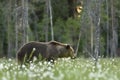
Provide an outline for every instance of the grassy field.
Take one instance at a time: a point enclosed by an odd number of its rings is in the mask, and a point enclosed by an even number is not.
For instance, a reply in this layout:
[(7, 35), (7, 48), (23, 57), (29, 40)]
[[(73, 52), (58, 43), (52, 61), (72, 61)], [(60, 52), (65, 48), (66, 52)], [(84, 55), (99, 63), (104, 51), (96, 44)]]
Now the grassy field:
[(94, 61), (91, 59), (85, 59), (81, 58), (73, 59), (65, 58), (67, 59), (58, 59), (55, 63), (54, 65), (50, 63), (45, 61), (43, 62), (36, 63), (32, 63), (29, 65), (28, 66), (22, 65), (22, 69), (19, 64), (18, 66), (16, 62), (16, 61), (11, 59), (5, 60), (7, 59), (0, 59), (0, 80), (120, 80), (120, 59), (101, 59), (99, 60), (97, 65), (95, 67)]

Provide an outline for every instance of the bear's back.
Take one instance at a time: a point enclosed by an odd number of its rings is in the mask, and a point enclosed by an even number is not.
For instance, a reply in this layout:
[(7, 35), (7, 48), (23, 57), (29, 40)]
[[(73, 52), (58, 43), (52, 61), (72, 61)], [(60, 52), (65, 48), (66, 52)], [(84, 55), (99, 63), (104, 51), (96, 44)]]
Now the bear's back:
[[(34, 41), (27, 43), (20, 48), (19, 51), (17, 52), (17, 59), (21, 60), (22, 62), (26, 54), (28, 59), (30, 56), (32, 54), (32, 58), (33, 58), (33, 56), (39, 57), (40, 54), (44, 58), (48, 56), (46, 54), (47, 54), (46, 51), (47, 50), (47, 43), (43, 43), (43, 42), (34, 42)], [(33, 53), (33, 54), (32, 54)]]

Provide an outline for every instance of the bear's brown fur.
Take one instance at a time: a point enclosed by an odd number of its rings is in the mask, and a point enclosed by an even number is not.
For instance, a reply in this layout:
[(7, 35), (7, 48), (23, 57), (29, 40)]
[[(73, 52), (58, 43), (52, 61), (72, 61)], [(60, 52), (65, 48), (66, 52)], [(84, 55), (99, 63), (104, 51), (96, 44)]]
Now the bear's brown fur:
[(117, 57), (120, 57), (120, 48), (117, 48), (117, 52), (116, 50), (117, 54)]
[(23, 63), (23, 62), (27, 62), (28, 60), (28, 62), (33, 60), (33, 57), (35, 57), (39, 58), (40, 54), (42, 58), (42, 59), (49, 60), (53, 59), (53, 60), (58, 58), (67, 57), (71, 57), (73, 58), (75, 54), (74, 55), (74, 51), (73, 48), (69, 45), (55, 41), (45, 42), (40, 42), (32, 41), (34, 42), (30, 42), (22, 46), (17, 53), (17, 58), (18, 62)]

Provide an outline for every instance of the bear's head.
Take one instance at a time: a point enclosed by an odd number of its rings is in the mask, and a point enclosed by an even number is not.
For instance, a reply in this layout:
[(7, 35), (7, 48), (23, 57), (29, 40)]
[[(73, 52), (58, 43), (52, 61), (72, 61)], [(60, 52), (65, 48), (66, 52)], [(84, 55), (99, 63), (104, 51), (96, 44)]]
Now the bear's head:
[(54, 49), (55, 47), (58, 54), (59, 59), (60, 58), (65, 57), (69, 57), (74, 58), (75, 56), (74, 49), (72, 48), (73, 47), (68, 44), (61, 43), (56, 41), (52, 41), (49, 43), (53, 45), (51, 46), (54, 46)]

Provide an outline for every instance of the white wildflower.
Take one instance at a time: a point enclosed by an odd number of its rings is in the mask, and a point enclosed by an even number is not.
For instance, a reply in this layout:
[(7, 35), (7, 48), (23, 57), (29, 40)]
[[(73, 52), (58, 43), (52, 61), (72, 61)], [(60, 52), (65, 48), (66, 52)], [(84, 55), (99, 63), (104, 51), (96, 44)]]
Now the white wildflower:
[(11, 62), (12, 60), (13, 59), (9, 58), (8, 61)]
[(112, 61), (115, 61), (115, 59), (112, 59)]
[(25, 68), (27, 66), (23, 65), (22, 64), (22, 68)]
[(0, 70), (4, 68), (3, 64), (0, 64)]
[(48, 70), (52, 70), (52, 68), (50, 67), (48, 67)]
[(2, 79), (3, 80), (9, 80), (7, 78), (3, 76)]
[(97, 66), (98, 69), (101, 69), (102, 66), (98, 63)]
[(47, 63), (47, 61), (43, 61), (45, 62), (42, 64), (46, 65)]
[(33, 62), (37, 61), (37, 57), (33, 57)]
[(49, 77), (47, 76), (52, 77), (53, 77), (53, 73), (49, 71), (43, 73), (43, 77)]
[(37, 48), (33, 48), (33, 51), (37, 50), (35, 49)]

